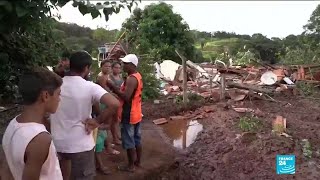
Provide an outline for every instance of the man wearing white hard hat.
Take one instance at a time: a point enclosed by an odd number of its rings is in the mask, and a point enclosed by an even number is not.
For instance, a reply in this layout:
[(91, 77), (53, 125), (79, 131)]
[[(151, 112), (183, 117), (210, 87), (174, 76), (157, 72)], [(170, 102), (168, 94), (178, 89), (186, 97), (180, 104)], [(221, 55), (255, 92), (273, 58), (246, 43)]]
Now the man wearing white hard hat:
[(112, 91), (117, 94), (120, 99), (121, 104), (118, 113), (118, 115), (121, 121), (121, 134), (122, 144), (123, 148), (127, 150), (128, 162), (128, 166), (119, 166), (119, 170), (125, 171), (134, 172), (135, 167), (140, 167), (140, 162), (142, 149), (141, 144), (141, 130), (142, 110), (141, 110), (143, 83), (141, 74), (137, 71), (138, 61), (138, 57), (134, 54), (129, 54), (124, 57), (119, 59), (123, 62), (123, 71), (128, 74), (128, 77), (119, 89), (110, 81), (107, 82), (107, 84)]

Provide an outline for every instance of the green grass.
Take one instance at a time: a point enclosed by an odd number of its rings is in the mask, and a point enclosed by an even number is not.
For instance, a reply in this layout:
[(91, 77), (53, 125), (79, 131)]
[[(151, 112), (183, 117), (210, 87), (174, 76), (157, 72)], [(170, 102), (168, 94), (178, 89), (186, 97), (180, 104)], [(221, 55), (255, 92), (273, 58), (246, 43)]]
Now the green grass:
[(241, 117), (239, 121), (238, 126), (243, 132), (254, 132), (258, 130), (261, 126), (262, 125), (261, 121), (257, 118), (248, 116), (243, 116), (245, 117)]
[(318, 92), (314, 84), (304, 82), (300, 81), (299, 80), (296, 84), (296, 86), (301, 94), (302, 95), (307, 97), (310, 96), (316, 96)]
[(208, 40), (202, 50), (201, 49), (200, 42), (196, 43), (195, 46), (196, 48), (201, 50), (203, 55), (204, 58), (208, 60), (212, 59), (214, 61), (218, 55), (224, 52), (225, 51), (225, 47), (228, 47), (230, 50), (236, 47), (239, 48), (239, 44), (243, 44), (247, 42), (247, 40), (245, 40), (237, 38), (229, 38), (221, 39), (217, 38), (213, 38), (209, 40)]

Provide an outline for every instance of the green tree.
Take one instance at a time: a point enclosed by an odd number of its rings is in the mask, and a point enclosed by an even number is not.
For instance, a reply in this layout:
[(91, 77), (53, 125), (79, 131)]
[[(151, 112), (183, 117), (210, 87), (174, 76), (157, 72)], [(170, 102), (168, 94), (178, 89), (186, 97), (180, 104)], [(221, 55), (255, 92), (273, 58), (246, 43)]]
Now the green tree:
[(256, 54), (256, 58), (273, 64), (279, 61), (280, 55), (279, 57), (279, 52), (283, 51), (282, 50), (282, 46), (280, 42), (278, 41), (274, 41), (259, 33), (255, 33), (257, 34), (253, 34), (251, 40), (250, 39), (249, 49), (250, 47), (254, 49), (253, 52), (254, 53)]
[(95, 41), (100, 45), (101, 45), (108, 42), (112, 42), (116, 41), (116, 37), (118, 32), (118, 30), (112, 30), (110, 31), (103, 28), (97, 28), (97, 29), (93, 31), (92, 36)]
[(162, 2), (157, 4), (152, 4), (148, 6), (143, 10), (135, 10), (133, 15), (123, 24), (123, 29), (127, 30), (128, 34), (128, 40), (131, 47), (134, 47), (139, 54), (151, 54), (158, 59), (171, 59), (180, 62), (180, 58), (175, 54), (175, 49), (179, 49), (185, 56), (191, 60), (196, 61), (195, 57), (195, 53), (194, 40), (192, 34), (189, 30), (189, 26), (184, 22), (182, 18), (179, 14), (175, 14), (172, 10), (172, 6)]
[(308, 22), (304, 27), (305, 30), (303, 34), (304, 35), (303, 40), (305, 42), (306, 42), (312, 50), (316, 50), (319, 49), (320, 44), (320, 5), (318, 5), (311, 15), (309, 20), (308, 21)]
[(305, 30), (307, 34), (316, 34), (320, 35), (320, 6), (319, 4), (313, 12), (309, 19), (307, 24), (304, 27)]
[[(52, 18), (51, 10), (54, 8), (63, 6), (71, 0), (35, 0), (7, 1), (0, 1), (0, 64), (0, 95), (4, 98), (11, 98), (15, 93), (18, 76), (30, 67), (35, 65), (42, 66), (52, 66), (57, 63), (57, 61), (65, 49), (62, 38), (64, 37), (64, 34), (58, 31), (52, 31), (56, 26), (55, 22)], [(84, 1), (72, 0), (73, 4), (83, 15), (90, 13), (93, 19), (101, 15), (100, 10), (105, 16), (106, 21), (111, 14), (119, 12), (121, 8), (127, 8), (131, 9), (135, 1), (131, 1), (129, 2), (124, 0), (120, 2), (110, 1), (106, 1), (102, 3), (98, 2), (94, 4), (89, 1)], [(89, 45), (84, 48), (90, 48)]]
[(78, 25), (74, 23), (66, 23), (55, 21), (54, 24), (55, 24), (54, 28), (62, 31), (65, 32), (66, 36), (68, 37), (72, 36), (79, 37), (85, 36), (86, 37), (92, 37), (93, 30), (88, 27), (83, 27)]

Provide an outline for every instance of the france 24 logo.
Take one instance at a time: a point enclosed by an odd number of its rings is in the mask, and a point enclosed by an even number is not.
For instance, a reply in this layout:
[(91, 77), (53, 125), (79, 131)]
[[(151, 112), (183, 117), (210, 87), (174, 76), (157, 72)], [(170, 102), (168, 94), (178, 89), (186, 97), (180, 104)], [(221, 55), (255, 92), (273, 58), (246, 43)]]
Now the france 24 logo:
[(295, 155), (277, 155), (276, 158), (276, 168), (277, 174), (295, 174)]

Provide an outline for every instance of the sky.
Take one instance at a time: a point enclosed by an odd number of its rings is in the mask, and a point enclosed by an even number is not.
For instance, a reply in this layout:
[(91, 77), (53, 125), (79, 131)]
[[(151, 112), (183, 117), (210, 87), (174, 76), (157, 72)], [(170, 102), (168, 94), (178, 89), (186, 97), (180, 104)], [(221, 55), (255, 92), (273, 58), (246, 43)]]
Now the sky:
[[(267, 36), (268, 38), (275, 37), (283, 38), (291, 34), (297, 35), (303, 32), (303, 27), (308, 21), (312, 13), (320, 2), (320, 1), (163, 1), (173, 6), (173, 11), (181, 15), (183, 19), (187, 22), (190, 28), (208, 32), (221, 31), (234, 32), (238, 34), (246, 34), (251, 35), (255, 33), (260, 33)], [(94, 29), (101, 27), (108, 29), (120, 29), (122, 24), (131, 14), (128, 9), (121, 9), (121, 13), (112, 15), (107, 23), (103, 17), (92, 20), (92, 19), (90, 14), (83, 16), (77, 9), (73, 7), (71, 1), (57, 12), (61, 15), (61, 22), (75, 23), (81, 26), (85, 26)], [(143, 1), (137, 6), (142, 9), (147, 5), (159, 2), (157, 1)], [(94, 3), (98, 1), (90, 1)]]

